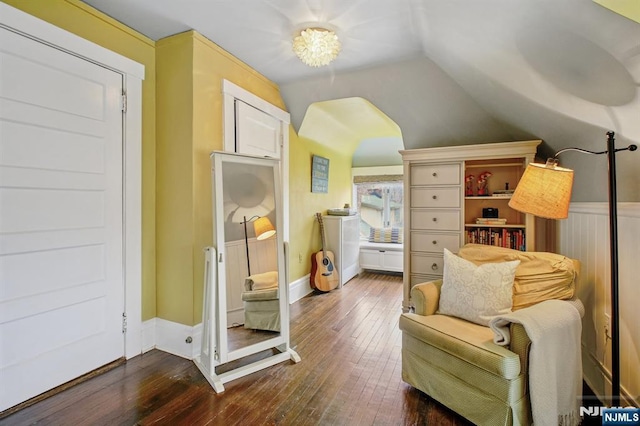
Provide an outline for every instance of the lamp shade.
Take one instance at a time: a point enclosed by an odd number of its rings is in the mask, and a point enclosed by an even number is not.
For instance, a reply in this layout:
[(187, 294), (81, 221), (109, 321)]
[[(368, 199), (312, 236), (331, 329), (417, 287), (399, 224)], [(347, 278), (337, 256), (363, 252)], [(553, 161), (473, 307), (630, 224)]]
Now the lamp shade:
[(258, 217), (254, 222), (254, 229), (257, 240), (263, 240), (275, 235), (276, 231), (269, 219), (266, 217)]
[(552, 159), (545, 164), (529, 163), (513, 194), (508, 204), (511, 208), (540, 217), (551, 219), (563, 219), (568, 217), (568, 213), (573, 180), (573, 170), (556, 166), (556, 161)]

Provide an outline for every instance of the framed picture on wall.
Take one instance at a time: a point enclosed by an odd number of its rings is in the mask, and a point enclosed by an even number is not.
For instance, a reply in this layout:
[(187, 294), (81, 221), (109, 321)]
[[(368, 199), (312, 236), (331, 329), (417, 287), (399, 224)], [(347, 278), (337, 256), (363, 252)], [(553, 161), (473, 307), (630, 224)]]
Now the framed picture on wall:
[(311, 192), (316, 193), (328, 193), (329, 162), (329, 159), (317, 155), (313, 155), (312, 158), (311, 186)]

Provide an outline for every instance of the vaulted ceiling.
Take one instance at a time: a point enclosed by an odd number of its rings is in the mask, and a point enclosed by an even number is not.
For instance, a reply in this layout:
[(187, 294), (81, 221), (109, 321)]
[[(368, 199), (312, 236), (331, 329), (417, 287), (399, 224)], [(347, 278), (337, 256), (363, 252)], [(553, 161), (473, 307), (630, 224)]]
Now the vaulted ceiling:
[[(606, 131), (615, 130), (618, 147), (640, 142), (640, 24), (589, 0), (226, 0), (84, 0), (91, 5), (155, 40), (193, 28), (279, 85), (296, 130), (300, 130), (308, 108), (315, 103), (353, 97), (367, 100), (399, 126), (404, 147), (411, 148), (529, 139), (544, 139), (547, 153), (572, 145), (591, 150), (605, 150)], [(300, 62), (290, 48), (293, 35), (308, 24), (333, 27), (344, 45), (338, 58), (326, 68), (310, 68)], [(620, 201), (640, 201), (640, 171), (638, 153), (618, 156)], [(561, 160), (579, 174), (594, 175), (593, 168), (606, 165), (606, 160), (569, 155)], [(589, 200), (593, 192), (606, 193), (606, 184), (595, 176), (589, 184), (574, 188), (574, 199)], [(596, 0), (629, 7), (631, 18), (640, 19), (637, 0)], [(397, 153), (397, 141), (385, 135), (379, 139), (366, 134), (362, 143), (386, 144)], [(344, 125), (358, 128), (359, 119)]]

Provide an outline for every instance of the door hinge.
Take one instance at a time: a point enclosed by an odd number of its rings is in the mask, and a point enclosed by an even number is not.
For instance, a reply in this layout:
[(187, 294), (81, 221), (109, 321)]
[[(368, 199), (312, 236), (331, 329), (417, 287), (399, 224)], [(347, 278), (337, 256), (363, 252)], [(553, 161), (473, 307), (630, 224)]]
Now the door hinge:
[(123, 92), (121, 96), (122, 106), (122, 112), (125, 113), (127, 112), (127, 96), (126, 92)]
[(122, 333), (125, 334), (127, 330), (127, 317), (126, 313), (123, 312), (122, 317)]

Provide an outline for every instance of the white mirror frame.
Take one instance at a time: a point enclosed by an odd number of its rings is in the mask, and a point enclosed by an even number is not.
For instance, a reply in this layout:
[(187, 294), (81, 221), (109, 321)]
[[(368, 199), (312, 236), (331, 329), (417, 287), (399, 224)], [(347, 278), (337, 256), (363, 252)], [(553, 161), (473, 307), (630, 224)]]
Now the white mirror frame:
[[(227, 320), (225, 262), (226, 258), (225, 247), (222, 169), (223, 163), (262, 166), (270, 167), (273, 171), (274, 181), (274, 197), (276, 213), (276, 230), (284, 230), (282, 208), (282, 189), (279, 172), (279, 160), (224, 152), (212, 152), (211, 157), (212, 166), (213, 214), (213, 230), (216, 247), (205, 247), (205, 263), (203, 309), (203, 333), (201, 354), (195, 358), (194, 362), (217, 393), (223, 392), (225, 383), (290, 359), (295, 362), (300, 362), (301, 358), (290, 346), (288, 273), (287, 256), (287, 245), (283, 238), (283, 232), (276, 232), (280, 317), (280, 335), (236, 350), (229, 350), (227, 335)], [(279, 353), (216, 375), (215, 367), (272, 348), (278, 349)]]

